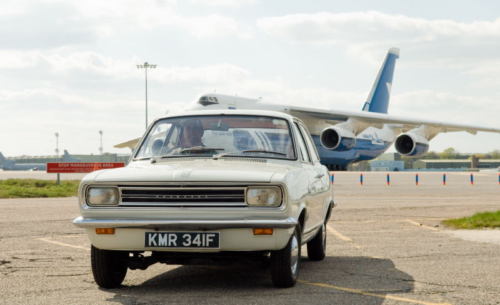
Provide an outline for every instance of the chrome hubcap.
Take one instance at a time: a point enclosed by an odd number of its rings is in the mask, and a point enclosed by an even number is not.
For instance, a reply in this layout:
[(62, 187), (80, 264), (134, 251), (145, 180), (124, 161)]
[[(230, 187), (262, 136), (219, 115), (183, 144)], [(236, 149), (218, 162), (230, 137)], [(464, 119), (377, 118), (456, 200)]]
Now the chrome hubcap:
[(296, 274), (299, 260), (299, 245), (298, 240), (296, 235), (294, 234), (291, 241), (291, 257), (290, 262), (292, 274)]

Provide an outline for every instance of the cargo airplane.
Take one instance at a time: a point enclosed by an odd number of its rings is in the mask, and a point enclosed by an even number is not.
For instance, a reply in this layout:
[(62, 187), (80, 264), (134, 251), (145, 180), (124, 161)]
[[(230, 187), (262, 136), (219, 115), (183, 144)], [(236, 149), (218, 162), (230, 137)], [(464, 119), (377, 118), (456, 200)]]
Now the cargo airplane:
[[(204, 94), (198, 100), (195, 109), (251, 109), (280, 111), (288, 113), (301, 119), (308, 127), (319, 153), (321, 162), (331, 170), (346, 170), (349, 164), (360, 161), (373, 159), (383, 153), (394, 143), (396, 151), (402, 155), (416, 157), (423, 155), (428, 151), (430, 141), (439, 133), (465, 131), (475, 135), (478, 131), (500, 133), (500, 129), (481, 126), (451, 123), (422, 119), (400, 117), (388, 114), (389, 100), (396, 60), (399, 58), (399, 48), (390, 48), (380, 69), (367, 99), (364, 103), (361, 111), (357, 112), (330, 110), (264, 103), (261, 99), (253, 99), (217, 94)], [(134, 148), (139, 139), (134, 139), (114, 146)]]

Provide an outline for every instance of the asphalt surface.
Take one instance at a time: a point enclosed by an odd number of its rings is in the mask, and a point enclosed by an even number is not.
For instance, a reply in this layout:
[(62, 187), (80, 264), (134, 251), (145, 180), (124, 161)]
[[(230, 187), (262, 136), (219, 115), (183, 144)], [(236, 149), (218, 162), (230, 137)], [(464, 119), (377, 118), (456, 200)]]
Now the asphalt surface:
[(420, 174), (420, 185), (416, 187), (414, 173), (391, 173), (391, 186), (387, 186), (385, 173), (365, 173), (363, 187), (359, 183), (359, 173), (335, 173), (335, 182), (337, 207), (329, 224), (328, 248), (326, 260), (314, 263), (307, 259), (305, 246), (303, 251), (300, 281), (294, 288), (277, 289), (272, 286), (268, 269), (259, 265), (215, 266), (174, 266), (155, 264), (145, 271), (129, 271), (121, 289), (104, 290), (97, 287), (93, 280), (90, 267), (89, 242), (82, 230), (73, 226), (70, 221), (78, 215), (77, 198), (37, 199), (0, 199), (0, 304), (357, 304), (500, 304), (500, 245), (494, 242), (500, 231), (489, 231), (493, 238), (486, 239), (464, 238), (459, 234), (439, 226), (442, 219), (468, 215), (480, 211), (500, 209), (500, 189), (497, 173), (476, 173), (474, 185), (470, 185), (468, 173), (448, 174), (447, 185), (443, 187), (440, 173)]

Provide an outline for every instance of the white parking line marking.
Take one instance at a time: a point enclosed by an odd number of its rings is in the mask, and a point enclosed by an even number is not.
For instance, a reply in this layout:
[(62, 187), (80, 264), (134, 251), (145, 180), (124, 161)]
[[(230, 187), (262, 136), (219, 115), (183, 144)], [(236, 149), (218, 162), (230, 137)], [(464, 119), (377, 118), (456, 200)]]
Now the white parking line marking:
[(382, 299), (387, 299), (402, 302), (414, 304), (427, 305), (452, 305), (447, 303), (436, 303), (418, 300), (400, 297), (399, 296), (387, 295), (373, 293), (367, 292), (357, 289), (342, 287), (324, 283), (310, 282), (302, 280), (297, 281), (304, 284), (311, 285), (325, 288), (329, 288), (337, 290), (361, 295), (370, 296)]
[(338, 238), (344, 241), (351, 242), (352, 242), (352, 239), (342, 234), (330, 226), (327, 226), (328, 231), (332, 234), (336, 236)]
[(353, 243), (352, 239), (342, 234), (333, 228), (331, 226), (327, 225), (327, 229), (328, 231), (339, 239), (350, 243), (356, 248), (359, 249), (361, 249), (361, 246), (357, 245), (358, 244)]
[(91, 248), (81, 246), (73, 245), (56, 241), (52, 240), (48, 238), (37, 238), (38, 240), (53, 244), (66, 247), (74, 248), (78, 249), (85, 250), (89, 251), (90, 249)]
[(436, 228), (425, 225), (422, 224), (415, 221), (408, 219), (406, 219), (403, 221), (414, 225), (419, 227), (434, 231), (438, 231), (438, 229)]

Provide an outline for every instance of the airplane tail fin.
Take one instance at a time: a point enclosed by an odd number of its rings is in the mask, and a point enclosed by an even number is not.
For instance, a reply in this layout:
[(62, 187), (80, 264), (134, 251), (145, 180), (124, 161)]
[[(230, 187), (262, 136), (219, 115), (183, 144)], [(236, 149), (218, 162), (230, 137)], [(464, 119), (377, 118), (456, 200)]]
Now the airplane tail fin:
[(3, 163), (6, 159), (2, 153), (0, 151), (0, 163)]
[(400, 58), (399, 57), (399, 48), (391, 48), (388, 52), (380, 69), (367, 99), (363, 107), (363, 111), (383, 113), (387, 113), (388, 111), (389, 102), (396, 59)]
[(76, 158), (72, 155), (66, 150), (64, 150), (64, 153), (62, 158), (63, 162), (81, 162), (80, 160)]

